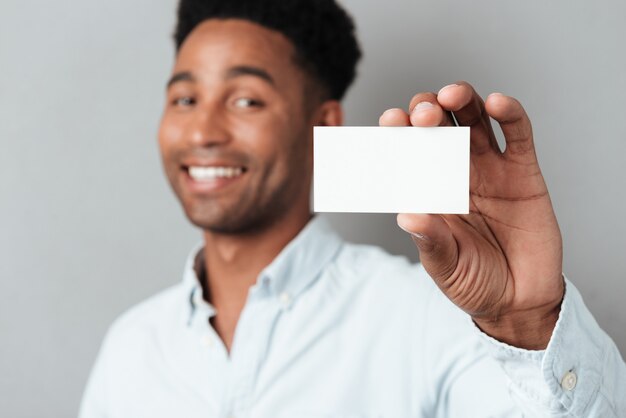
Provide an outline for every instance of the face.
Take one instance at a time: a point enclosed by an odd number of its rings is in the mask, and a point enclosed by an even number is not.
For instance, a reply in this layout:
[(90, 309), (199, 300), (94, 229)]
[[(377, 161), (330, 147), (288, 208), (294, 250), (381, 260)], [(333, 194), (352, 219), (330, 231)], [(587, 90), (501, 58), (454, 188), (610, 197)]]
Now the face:
[(165, 172), (190, 221), (205, 230), (224, 233), (240, 233), (266, 226), (293, 210), (307, 210), (312, 169), (312, 122), (305, 98), (307, 76), (294, 61), (294, 49), (291, 43), (279, 33), (243, 20), (209, 20), (197, 26), (180, 48), (167, 90), (167, 100), (159, 132), (159, 141)]

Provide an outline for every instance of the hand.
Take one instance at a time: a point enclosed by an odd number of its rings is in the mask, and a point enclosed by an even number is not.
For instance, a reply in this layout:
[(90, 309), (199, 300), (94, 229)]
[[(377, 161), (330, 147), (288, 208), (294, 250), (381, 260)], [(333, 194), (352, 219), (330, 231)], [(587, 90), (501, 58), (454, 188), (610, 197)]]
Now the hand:
[[(414, 96), (409, 106), (410, 114), (400, 109), (389, 109), (380, 118), (380, 126), (454, 126), (451, 111), (460, 126), (469, 126), (471, 134), (470, 181), (470, 215), (398, 214), (398, 225), (411, 234), (420, 254), (422, 264), (448, 298), (470, 315), (484, 332), (506, 343), (528, 349), (542, 349), (547, 346), (559, 313), (564, 291), (562, 272), (562, 239), (546, 186), (536, 158), (530, 121), (520, 103), (513, 98), (496, 93), (489, 96), (484, 102), (469, 84), (462, 82), (442, 88), (438, 94), (420, 93)], [(493, 133), (490, 117), (498, 122), (505, 136), (506, 150), (501, 152)]]

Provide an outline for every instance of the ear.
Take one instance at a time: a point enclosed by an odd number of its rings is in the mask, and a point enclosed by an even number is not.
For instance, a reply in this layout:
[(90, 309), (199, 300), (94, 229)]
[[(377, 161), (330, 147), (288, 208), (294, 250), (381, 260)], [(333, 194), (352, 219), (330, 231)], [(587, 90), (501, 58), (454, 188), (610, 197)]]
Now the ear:
[(339, 101), (335, 100), (327, 100), (320, 105), (316, 114), (314, 122), (314, 126), (341, 126), (343, 123), (343, 110), (341, 105)]

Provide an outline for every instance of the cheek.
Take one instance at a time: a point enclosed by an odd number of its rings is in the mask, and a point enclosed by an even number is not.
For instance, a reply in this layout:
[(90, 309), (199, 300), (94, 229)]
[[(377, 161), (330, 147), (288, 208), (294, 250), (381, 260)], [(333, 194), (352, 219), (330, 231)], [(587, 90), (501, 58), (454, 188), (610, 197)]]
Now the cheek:
[(249, 123), (240, 124), (237, 128), (237, 132), (234, 136), (244, 145), (251, 157), (263, 164), (273, 163), (280, 159), (281, 155), (285, 153), (285, 149), (284, 145), (287, 129), (282, 120), (269, 119), (252, 121)]
[(177, 143), (179, 143), (183, 135), (183, 129), (181, 124), (176, 121), (173, 117), (165, 115), (162, 119), (159, 129), (158, 136), (159, 146), (164, 157), (166, 157), (171, 149), (175, 147)]

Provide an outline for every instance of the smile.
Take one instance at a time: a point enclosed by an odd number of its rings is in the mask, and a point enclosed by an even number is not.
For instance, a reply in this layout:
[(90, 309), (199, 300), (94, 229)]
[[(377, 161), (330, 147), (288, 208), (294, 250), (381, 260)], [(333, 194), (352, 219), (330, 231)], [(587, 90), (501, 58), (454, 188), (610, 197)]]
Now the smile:
[(214, 166), (209, 167), (201, 166), (190, 166), (188, 169), (189, 176), (196, 181), (203, 182), (212, 181), (218, 179), (232, 179), (240, 176), (245, 172), (244, 168), (240, 167)]

